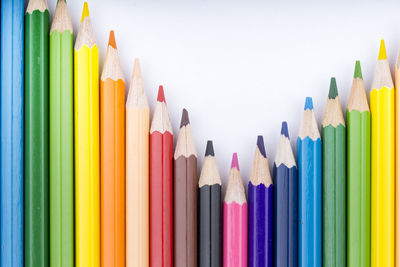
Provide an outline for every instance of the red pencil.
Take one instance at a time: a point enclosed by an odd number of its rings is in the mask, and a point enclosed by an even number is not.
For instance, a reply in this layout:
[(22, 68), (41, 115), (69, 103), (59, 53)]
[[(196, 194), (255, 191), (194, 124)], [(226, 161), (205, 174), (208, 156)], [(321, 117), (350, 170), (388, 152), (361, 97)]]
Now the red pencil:
[(173, 134), (164, 95), (163, 87), (160, 86), (150, 130), (150, 267), (173, 267)]

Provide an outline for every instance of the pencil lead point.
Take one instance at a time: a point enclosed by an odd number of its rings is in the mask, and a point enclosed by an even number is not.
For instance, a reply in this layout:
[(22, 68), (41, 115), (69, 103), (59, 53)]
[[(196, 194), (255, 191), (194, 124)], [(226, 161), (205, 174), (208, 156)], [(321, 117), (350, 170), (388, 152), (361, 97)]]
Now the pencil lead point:
[(360, 61), (358, 60), (357, 59), (355, 66), (354, 74), (354, 78), (358, 78), (363, 79), (362, 74)]
[(116, 44), (114, 31), (112, 29), (110, 32), (108, 45), (114, 48), (115, 49), (117, 49)]
[(289, 135), (287, 122), (285, 121), (282, 122), (281, 131), (281, 135), (283, 135), (289, 139)]
[(237, 153), (233, 153), (233, 155), (231, 165), (231, 169), (234, 168), (238, 169), (236, 170), (240, 170), (239, 167), (238, 158)]
[(333, 77), (332, 76), (330, 83), (330, 87), (328, 97), (330, 99), (334, 99), (338, 96), (338, 92), (337, 88), (336, 79)]
[(181, 128), (189, 124), (190, 124), (188, 113), (188, 111), (184, 108), (182, 112), (181, 122), (180, 127)]
[(157, 99), (158, 102), (165, 102), (165, 99), (163, 87), (164, 86), (160, 85), (159, 88)]
[(213, 143), (210, 139), (209, 141), (208, 139), (206, 149), (205, 156), (215, 156), (214, 152)]
[(263, 157), (266, 158), (266, 153), (264, 143), (263, 136), (259, 135), (257, 138), (257, 145), (258, 149)]
[(309, 110), (313, 110), (313, 102), (311, 97), (306, 97), (305, 106), (304, 105), (304, 110), (311, 109)]
[(381, 40), (381, 41), (379, 53), (378, 60), (383, 60), (387, 59), (387, 57), (385, 45), (384, 39)]
[(81, 20), (82, 23), (84, 19), (89, 16), (89, 12), (88, 3), (86, 2), (84, 2), (83, 10)]

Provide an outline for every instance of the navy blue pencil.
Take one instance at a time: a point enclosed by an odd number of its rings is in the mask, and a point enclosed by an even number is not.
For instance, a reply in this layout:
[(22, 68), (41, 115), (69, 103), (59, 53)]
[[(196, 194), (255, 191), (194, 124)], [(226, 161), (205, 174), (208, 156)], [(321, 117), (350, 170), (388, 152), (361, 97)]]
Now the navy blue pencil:
[(273, 186), (265, 150), (263, 138), (262, 136), (258, 136), (256, 149), (250, 180), (248, 187), (248, 202), (249, 204), (248, 211), (249, 247), (249, 267), (272, 267), (273, 257), (273, 251), (272, 247), (273, 243), (273, 190)]
[(274, 194), (274, 266), (279, 267), (283, 266), (290, 267), (297, 267), (298, 253), (298, 171), (289, 138), (288, 126), (286, 122), (282, 122), (280, 140), (273, 168)]

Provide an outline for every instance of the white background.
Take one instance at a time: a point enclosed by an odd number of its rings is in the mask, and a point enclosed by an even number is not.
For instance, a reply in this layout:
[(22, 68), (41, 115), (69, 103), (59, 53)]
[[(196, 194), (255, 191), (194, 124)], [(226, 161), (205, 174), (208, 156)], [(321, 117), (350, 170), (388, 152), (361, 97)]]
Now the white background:
[[(276, 151), (282, 119), (288, 121), (294, 151), (304, 104), (305, 95), (313, 97), (318, 122), (321, 122), (328, 92), (330, 76), (336, 76), (344, 112), (351, 87), (355, 59), (360, 59), (366, 87), (369, 93), (381, 38), (385, 38), (387, 51), (392, 68), (400, 48), (400, 1), (314, 1), (219, 1), (205, 0), (201, 1), (89, 0), (89, 8), (100, 53), (100, 72), (104, 60), (109, 30), (115, 30), (123, 70), (129, 87), (134, 58), (140, 58), (146, 91), (150, 105), (154, 107), (158, 85), (164, 85), (169, 112), (176, 138), (183, 106), (188, 108), (200, 165), (208, 138), (213, 140), (220, 172), (225, 186), (232, 153), (238, 151), (243, 180), (247, 186), (256, 143), (256, 136), (260, 134), (264, 136), (271, 168)], [(75, 38), (78, 30), (83, 4), (83, 0), (67, 0), (74, 27)], [(56, 0), (50, 0), (49, 7), (51, 17), (54, 12)]]

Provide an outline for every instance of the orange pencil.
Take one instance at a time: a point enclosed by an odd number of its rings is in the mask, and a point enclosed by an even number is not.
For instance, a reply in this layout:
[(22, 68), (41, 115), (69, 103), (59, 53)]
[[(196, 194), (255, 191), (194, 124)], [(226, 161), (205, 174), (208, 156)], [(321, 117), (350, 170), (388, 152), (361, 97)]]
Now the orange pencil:
[(113, 30), (110, 34), (107, 53), (101, 78), (100, 95), (101, 154), (101, 261), (101, 266), (125, 266), (125, 84), (120, 64)]

